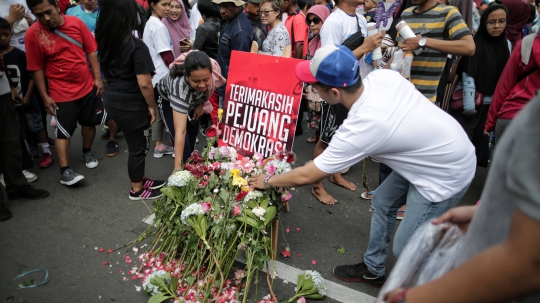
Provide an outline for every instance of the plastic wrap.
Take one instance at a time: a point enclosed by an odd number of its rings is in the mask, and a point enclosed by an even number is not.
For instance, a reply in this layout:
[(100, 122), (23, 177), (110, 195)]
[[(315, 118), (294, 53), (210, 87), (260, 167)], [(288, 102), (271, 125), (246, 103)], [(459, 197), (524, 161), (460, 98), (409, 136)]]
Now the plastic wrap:
[(434, 225), (429, 222), (420, 227), (411, 238), (403, 250), (393, 269), (378, 296), (376, 302), (382, 303), (385, 294), (397, 288), (406, 288), (424, 284), (440, 277), (450, 271), (454, 266), (457, 253), (462, 245), (463, 239), (463, 234), (457, 226), (452, 224), (446, 224)]

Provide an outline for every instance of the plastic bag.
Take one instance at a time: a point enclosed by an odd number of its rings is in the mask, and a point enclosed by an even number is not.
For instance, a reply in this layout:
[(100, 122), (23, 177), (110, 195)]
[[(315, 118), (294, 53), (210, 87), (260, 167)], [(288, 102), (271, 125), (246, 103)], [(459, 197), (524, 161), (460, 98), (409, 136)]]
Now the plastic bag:
[(404, 248), (391, 273), (378, 296), (376, 302), (382, 303), (385, 294), (397, 288), (406, 288), (424, 284), (442, 276), (451, 270), (454, 266), (457, 253), (461, 247), (464, 236), (460, 229), (455, 225), (446, 223), (438, 225), (434, 225), (429, 222), (420, 227), (411, 238), (409, 242)]

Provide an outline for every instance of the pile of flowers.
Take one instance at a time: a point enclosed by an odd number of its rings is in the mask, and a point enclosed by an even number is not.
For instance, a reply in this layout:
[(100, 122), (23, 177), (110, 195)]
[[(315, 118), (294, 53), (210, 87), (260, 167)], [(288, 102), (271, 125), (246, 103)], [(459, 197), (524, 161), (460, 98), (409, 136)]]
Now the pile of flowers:
[[(153, 295), (151, 302), (162, 302), (170, 298), (177, 302), (245, 302), (252, 278), (270, 259), (273, 252), (271, 246), (272, 221), (276, 219), (279, 211), (292, 196), (286, 188), (274, 188), (263, 190), (257, 190), (248, 186), (248, 181), (251, 176), (262, 174), (277, 174), (287, 172), (292, 168), (290, 163), (294, 156), (284, 153), (267, 158), (257, 153), (251, 158), (239, 156), (235, 149), (226, 146), (218, 147), (213, 146), (219, 132), (216, 128), (210, 127), (207, 132), (208, 144), (202, 155), (195, 151), (182, 170), (174, 173), (168, 180), (168, 185), (161, 189), (163, 196), (153, 202), (155, 218), (153, 223), (133, 244), (150, 238), (149, 250), (140, 257), (143, 264), (139, 271), (144, 271), (143, 280), (143, 287), (146, 292)], [(233, 281), (228, 278), (234, 261), (241, 252), (245, 252), (246, 260), (245, 268), (235, 273)]]

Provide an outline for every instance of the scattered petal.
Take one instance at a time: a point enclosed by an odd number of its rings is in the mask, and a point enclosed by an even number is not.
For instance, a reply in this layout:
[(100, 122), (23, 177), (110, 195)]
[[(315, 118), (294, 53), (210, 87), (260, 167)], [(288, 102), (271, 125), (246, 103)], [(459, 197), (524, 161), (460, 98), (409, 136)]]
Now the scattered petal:
[(284, 284), (288, 284), (289, 282), (287, 280), (283, 280), (283, 282)]
[(302, 254), (297, 254), (296, 253), (297, 257), (302, 257)]
[(109, 254), (113, 253), (113, 251), (114, 250), (110, 249), (106, 252)]
[(138, 253), (138, 249), (139, 250), (137, 247), (133, 247), (133, 251), (136, 253)]
[(135, 286), (137, 285), (134, 286), (137, 292), (140, 292), (141, 288), (140, 286)]
[(96, 247), (93, 249), (97, 250), (100, 248)]
[(101, 300), (102, 296), (101, 295), (97, 297), (99, 298), (97, 299)]
[(126, 277), (123, 277), (123, 281), (128, 281), (130, 280)]
[(132, 278), (132, 280), (137, 280), (138, 278), (138, 276), (137, 275), (133, 275)]
[(300, 231), (300, 228), (298, 227), (295, 228), (297, 229), (295, 230)]
[(100, 248), (99, 250), (100, 254), (102, 252), (104, 252), (104, 248)]
[(316, 265), (317, 261), (316, 263), (316, 260), (312, 260), (312, 264), (315, 265)]
[(291, 256), (290, 248), (289, 247), (285, 247), (281, 252), (282, 256), (285, 258), (290, 258)]
[(286, 229), (287, 234), (288, 233), (290, 232), (290, 228), (288, 226)]
[(104, 266), (109, 265), (110, 265), (110, 262), (108, 261), (104, 262), (103, 263)]
[(126, 257), (125, 262), (129, 264), (133, 262), (132, 261), (131, 259), (127, 259)]

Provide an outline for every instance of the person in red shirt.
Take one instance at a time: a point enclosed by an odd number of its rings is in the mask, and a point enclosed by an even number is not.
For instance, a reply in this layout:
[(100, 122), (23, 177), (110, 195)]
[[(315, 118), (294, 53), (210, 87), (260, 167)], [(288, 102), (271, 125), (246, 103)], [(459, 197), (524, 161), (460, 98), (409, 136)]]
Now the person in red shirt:
[(489, 110), (484, 132), (486, 134), (491, 131), (495, 131), (496, 140), (499, 141), (506, 127), (519, 112), (530, 100), (534, 98), (536, 90), (540, 89), (540, 37), (536, 34), (532, 34), (519, 41), (516, 45), (497, 84)]
[(306, 23), (306, 17), (299, 7), (297, 0), (284, 0), (284, 10), (288, 15), (284, 25), (289, 33), (291, 45), (291, 57), (301, 59), (305, 58), (308, 48), (308, 27)]
[[(82, 180), (84, 176), (77, 174), (70, 168), (68, 163), (70, 139), (77, 127), (77, 122), (82, 125), (83, 149), (82, 158), (88, 168), (94, 168), (98, 166), (98, 161), (92, 154), (90, 150), (96, 132), (95, 125), (101, 124), (106, 117), (100, 97), (103, 92), (103, 86), (98, 58), (96, 53), (97, 45), (93, 36), (84, 23), (76, 17), (62, 15), (55, 0), (27, 0), (27, 5), (39, 22), (34, 23), (26, 32), (25, 37), (28, 70), (33, 72), (33, 79), (48, 111), (52, 115), (57, 117), (56, 134), (56, 149), (61, 172), (61, 184), (72, 185)], [(89, 61), (92, 71), (87, 68)]]

